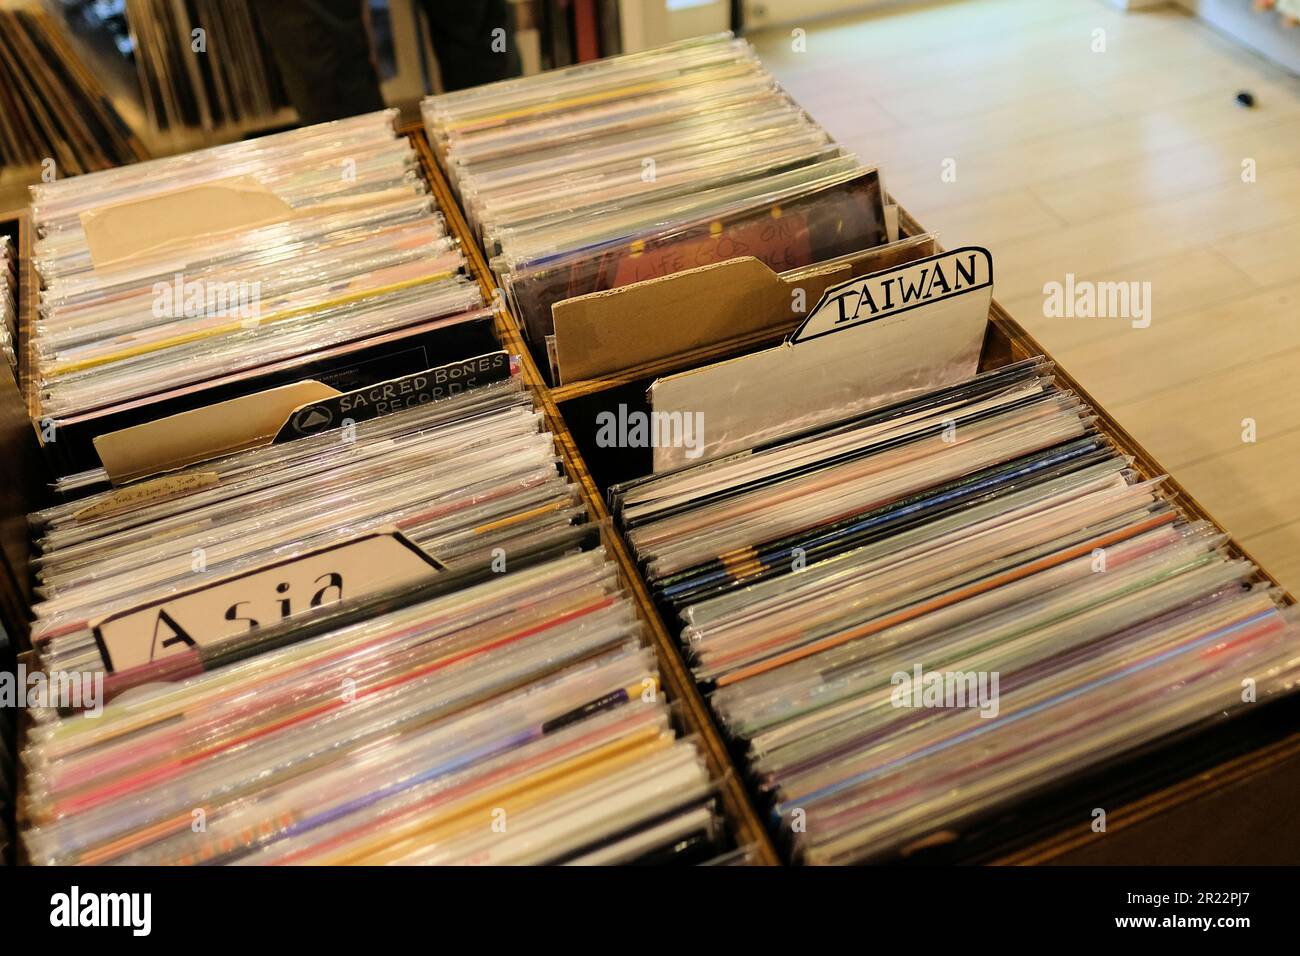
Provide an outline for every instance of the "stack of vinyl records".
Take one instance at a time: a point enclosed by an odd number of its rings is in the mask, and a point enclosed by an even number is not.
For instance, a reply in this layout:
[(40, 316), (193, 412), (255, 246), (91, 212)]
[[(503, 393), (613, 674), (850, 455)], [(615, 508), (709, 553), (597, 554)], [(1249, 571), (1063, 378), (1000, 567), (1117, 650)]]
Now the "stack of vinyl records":
[(680, 624), (681, 645), (720, 722), (733, 739), (795, 860), (838, 864), (882, 858), (915, 841), (952, 830), (1145, 744), (1240, 713), (1293, 688), (1300, 673), (1300, 628), (1296, 614), (1208, 522), (1185, 520), (1161, 492), (1161, 480), (1142, 481), (1093, 425), (1090, 410), (1037, 358), (887, 407), (716, 460), (614, 486), (610, 499), (659, 602)]
[(41, 549), (34, 643), (47, 673), (85, 677), (80, 701), (60, 700), (36, 711), (23, 754), (29, 773), (23, 845), (32, 862), (57, 864), (534, 863), (701, 862), (731, 850), (715, 807), (715, 786), (695, 742), (678, 735), (638, 616), (574, 489), (560, 474), (552, 438), (517, 375), (345, 428), (205, 462), (170, 475), (172, 494), (142, 502), (127, 487), (33, 515)]
[(888, 239), (879, 174), (842, 149), (779, 88), (747, 43), (724, 35), (693, 39), (650, 51), (432, 97), (423, 102), (423, 112), (430, 139), (544, 368), (554, 302), (741, 256), (755, 256), (779, 272), (868, 248)]
[(394, 133), (395, 111), (385, 111), (33, 187), (34, 261), (43, 283), (38, 317), (31, 332), (35, 394), (28, 397), (34, 419), (49, 423), (61, 437), (48, 445), (63, 473), (96, 467), (88, 437), (216, 401), (311, 377), (350, 389), (371, 366), (382, 365), (384, 379), (488, 350), (495, 342), (479, 288), (463, 271), (465, 261), (427, 189), (409, 140)]
[[(17, 788), (17, 768), (14, 756), (16, 752), (16, 716), (18, 712), (17, 700), (0, 705), (0, 865), (9, 865), (13, 863), (15, 815)], [(16, 674), (15, 649), (4, 628), (0, 625), (0, 675)], [(16, 678), (13, 686), (16, 694), (18, 688)]]
[(18, 262), (11, 238), (7, 236), (0, 236), (0, 352), (13, 370), (17, 368), (18, 316), (16, 295), (18, 274)]
[(136, 161), (147, 154), (112, 105), (99, 84), (63, 39), (54, 21), (39, 11), (0, 11), (0, 167), (33, 168), (44, 178), (69, 176)]
[(154, 125), (161, 131), (178, 127), (199, 127), (210, 131), (224, 124), (237, 124), (270, 117), (287, 102), (274, 62), (259, 31), (249, 0), (127, 0), (127, 18), (132, 34), (136, 65), (147, 114)]

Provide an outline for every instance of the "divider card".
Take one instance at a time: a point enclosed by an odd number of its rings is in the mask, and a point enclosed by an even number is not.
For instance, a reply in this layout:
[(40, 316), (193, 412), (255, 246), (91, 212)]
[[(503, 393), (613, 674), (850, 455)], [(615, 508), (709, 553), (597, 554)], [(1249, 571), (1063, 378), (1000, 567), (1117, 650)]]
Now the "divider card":
[[(904, 267), (886, 270), (843, 282), (826, 289), (814, 309), (789, 340), (796, 344), (916, 309), (930, 307), (946, 299), (987, 290), (981, 301), (990, 301), (993, 280), (991, 254), (981, 247), (964, 247), (913, 262)], [(982, 315), (987, 316), (987, 304)]]
[(283, 442), (366, 421), (422, 405), (446, 401), (469, 390), (504, 381), (512, 375), (513, 365), (507, 351), (499, 350), (343, 391), (316, 380), (305, 380), (208, 405), (100, 435), (93, 442), (110, 480), (119, 485), (241, 450)]
[[(992, 296), (992, 260), (986, 248), (965, 247), (847, 281), (828, 288), (794, 334), (782, 345), (656, 380), (647, 392), (654, 422), (682, 423), (678, 429), (660, 427), (654, 451), (654, 472), (666, 471), (838, 419), (969, 377), (976, 371)], [(690, 433), (692, 442), (674, 441), (673, 435)]]
[[(771, 332), (774, 340), (799, 325), (807, 313), (806, 302), (817, 301), (826, 289), (861, 275), (889, 269), (934, 253), (938, 248), (933, 234), (922, 234), (778, 273), (759, 258), (743, 256), (604, 291), (567, 299), (553, 305), (555, 358), (561, 384), (614, 373), (706, 347), (722, 345), (756, 333)], [(629, 315), (638, 317), (636, 322), (626, 321)]]
[(93, 633), (108, 672), (141, 666), (194, 648), (209, 647), (245, 633), (345, 599), (352, 599), (426, 579), (444, 567), (391, 528), (195, 587), (180, 594), (109, 615), (93, 625)]

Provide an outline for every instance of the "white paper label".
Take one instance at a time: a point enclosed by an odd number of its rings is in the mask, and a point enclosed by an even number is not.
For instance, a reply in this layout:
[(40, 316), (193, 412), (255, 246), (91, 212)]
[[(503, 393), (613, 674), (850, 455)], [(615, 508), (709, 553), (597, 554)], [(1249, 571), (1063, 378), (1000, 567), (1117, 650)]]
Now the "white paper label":
[(993, 280), (991, 254), (983, 247), (963, 247), (958, 249), (908, 263), (902, 266), (839, 283), (825, 291), (812, 311), (790, 338), (791, 343), (796, 344), (893, 316), (939, 301), (991, 287)]
[(108, 671), (121, 671), (199, 647), (206, 647), (323, 606), (432, 577), (442, 566), (395, 531), (371, 534), (207, 584), (179, 594), (107, 616), (93, 625), (93, 632)]

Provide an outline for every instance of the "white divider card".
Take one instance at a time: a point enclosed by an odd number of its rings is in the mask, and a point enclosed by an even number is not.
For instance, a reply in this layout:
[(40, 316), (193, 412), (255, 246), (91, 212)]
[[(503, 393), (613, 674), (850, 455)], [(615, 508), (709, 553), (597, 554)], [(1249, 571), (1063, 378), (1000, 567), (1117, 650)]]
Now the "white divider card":
[(992, 279), (992, 259), (988, 251), (980, 247), (963, 247), (912, 262), (898, 268), (874, 273), (838, 284), (827, 289), (810, 314), (790, 338), (790, 342), (797, 344), (961, 296), (987, 290), (986, 298), (991, 298)]
[(196, 648), (206, 648), (242, 634), (345, 599), (352, 599), (423, 580), (443, 569), (443, 565), (391, 528), (200, 585), (187, 591), (109, 615), (93, 625), (92, 631), (108, 672), (137, 667)]
[(992, 255), (982, 247), (965, 247), (850, 280), (827, 289), (799, 328), (782, 345), (656, 380), (647, 391), (655, 434), (654, 471), (665, 471), (748, 447), (970, 377), (977, 369), (992, 297)]

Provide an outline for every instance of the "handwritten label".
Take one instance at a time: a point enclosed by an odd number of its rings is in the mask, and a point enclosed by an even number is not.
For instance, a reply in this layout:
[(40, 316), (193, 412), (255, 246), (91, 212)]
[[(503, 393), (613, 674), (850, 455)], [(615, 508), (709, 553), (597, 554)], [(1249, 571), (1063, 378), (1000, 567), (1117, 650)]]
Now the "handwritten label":
[(206, 647), (332, 603), (428, 579), (443, 567), (395, 530), (373, 533), (290, 559), (226, 577), (173, 596), (106, 616), (91, 627), (108, 671), (120, 671), (196, 648)]
[(220, 477), (214, 472), (191, 472), (180, 474), (168, 475), (119, 488), (104, 498), (75, 512), (73, 516), (76, 521), (83, 522), (128, 512), (145, 505), (162, 501), (205, 488), (217, 483)]
[(275, 438), (276, 444), (340, 427), (346, 421), (357, 423), (409, 408), (445, 400), (471, 389), (507, 379), (511, 368), (508, 352), (498, 351), (363, 387), (299, 407), (293, 411)]
[(899, 314), (939, 301), (991, 288), (993, 280), (991, 254), (983, 247), (964, 247), (912, 262), (897, 268), (874, 273), (832, 286), (825, 291), (812, 311), (791, 337), (790, 342), (795, 344)]

